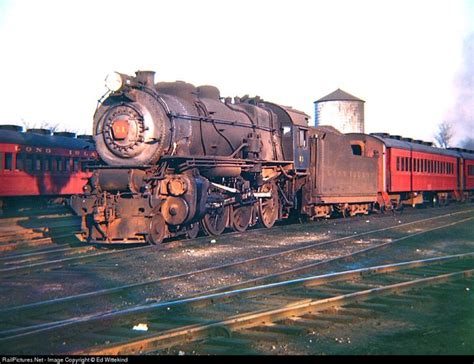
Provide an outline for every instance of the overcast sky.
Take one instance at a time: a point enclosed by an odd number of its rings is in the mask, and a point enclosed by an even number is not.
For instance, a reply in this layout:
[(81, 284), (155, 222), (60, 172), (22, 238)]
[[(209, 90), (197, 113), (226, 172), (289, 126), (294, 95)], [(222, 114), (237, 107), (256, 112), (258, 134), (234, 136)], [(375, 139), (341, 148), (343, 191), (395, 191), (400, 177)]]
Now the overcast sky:
[(473, 56), (474, 0), (432, 1), (378, 1), (238, 0), (108, 1), (0, 0), (0, 124), (21, 124), (23, 120), (31, 125), (46, 121), (74, 131), (90, 133), (97, 99), (105, 92), (104, 77), (111, 71), (133, 74), (137, 69), (156, 70), (156, 81), (183, 80), (197, 85), (210, 84), (219, 87), (222, 96), (258, 95), (267, 100), (301, 109), (314, 118), (313, 101), (340, 88), (366, 101), (366, 132), (383, 131), (432, 141), (439, 123), (444, 120), (452, 121), (456, 128), (458, 141), (467, 135), (473, 137)]

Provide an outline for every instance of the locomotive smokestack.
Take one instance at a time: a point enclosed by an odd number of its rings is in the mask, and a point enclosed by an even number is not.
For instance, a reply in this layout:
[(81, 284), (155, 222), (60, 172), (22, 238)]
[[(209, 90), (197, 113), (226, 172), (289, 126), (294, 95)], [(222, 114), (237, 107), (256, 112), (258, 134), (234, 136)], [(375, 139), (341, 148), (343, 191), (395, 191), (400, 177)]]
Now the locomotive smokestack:
[(155, 72), (153, 71), (136, 71), (136, 78), (138, 82), (148, 87), (153, 87), (154, 85)]

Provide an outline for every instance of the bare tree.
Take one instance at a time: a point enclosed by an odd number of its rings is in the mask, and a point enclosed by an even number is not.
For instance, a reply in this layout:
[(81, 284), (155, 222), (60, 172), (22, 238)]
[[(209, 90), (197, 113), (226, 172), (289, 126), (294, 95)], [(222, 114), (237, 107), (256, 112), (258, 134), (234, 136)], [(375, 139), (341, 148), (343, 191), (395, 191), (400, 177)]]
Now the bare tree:
[(52, 132), (58, 131), (60, 124), (58, 123), (53, 123), (46, 121), (42, 121), (40, 124), (39, 128), (44, 129), (48, 129)]
[(30, 122), (32, 121), (27, 121), (22, 118), (21, 117), (21, 122), (24, 128), (24, 130), (32, 128), (34, 128), (34, 123)]
[(75, 135), (79, 134), (78, 129), (79, 128), (75, 128), (70, 126), (65, 126), (67, 127), (64, 127), (62, 131), (67, 132), (71, 132), (77, 134)]
[(449, 147), (449, 145), (453, 135), (452, 126), (448, 122), (444, 121), (438, 126), (438, 131), (436, 135), (435, 134), (435, 139), (437, 143), (440, 147), (445, 148)]
[(29, 129), (38, 128), (43, 129), (47, 129), (51, 130), (51, 132), (59, 131), (60, 127), (60, 123), (54, 123), (46, 121), (42, 121), (38, 124), (37, 122), (26, 121), (22, 118), (21, 121), (25, 130)]

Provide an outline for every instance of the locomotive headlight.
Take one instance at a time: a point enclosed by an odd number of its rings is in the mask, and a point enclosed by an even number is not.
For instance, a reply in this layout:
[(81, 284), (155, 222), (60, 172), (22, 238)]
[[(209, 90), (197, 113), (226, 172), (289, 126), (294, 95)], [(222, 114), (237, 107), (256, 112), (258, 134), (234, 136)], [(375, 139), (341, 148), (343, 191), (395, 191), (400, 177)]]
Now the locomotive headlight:
[(105, 85), (110, 91), (115, 92), (121, 89), (123, 85), (123, 80), (120, 74), (116, 72), (111, 72), (113, 73), (108, 74), (106, 78), (105, 79)]

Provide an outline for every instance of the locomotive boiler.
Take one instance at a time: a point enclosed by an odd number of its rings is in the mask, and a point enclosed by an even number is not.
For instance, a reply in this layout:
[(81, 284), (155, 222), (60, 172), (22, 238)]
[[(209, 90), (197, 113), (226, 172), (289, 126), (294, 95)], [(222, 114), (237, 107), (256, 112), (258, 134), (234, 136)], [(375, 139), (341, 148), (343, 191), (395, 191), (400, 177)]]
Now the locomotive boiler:
[(154, 71), (137, 71), (135, 77), (114, 73), (107, 77), (106, 84), (110, 91), (99, 104), (94, 116), (93, 130), (96, 149), (104, 164), (95, 167), (93, 176), (84, 188), (84, 194), (73, 198), (72, 205), (76, 212), (83, 216), (82, 235), (85, 240), (96, 242), (118, 243), (143, 242), (160, 243), (164, 238), (184, 234), (190, 237), (196, 236), (200, 228), (209, 235), (220, 235), (227, 227), (241, 232), (256, 223), (271, 228), (277, 219), (287, 216), (296, 205), (297, 195), (306, 177), (309, 164), (308, 127), (308, 116), (294, 109), (263, 101), (259, 97), (221, 98), (218, 88), (211, 86), (196, 87), (186, 82), (154, 82)]

